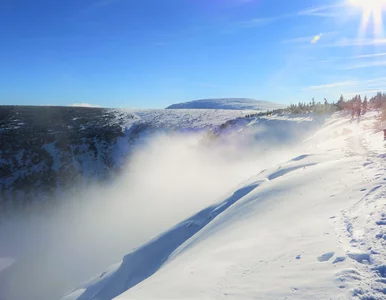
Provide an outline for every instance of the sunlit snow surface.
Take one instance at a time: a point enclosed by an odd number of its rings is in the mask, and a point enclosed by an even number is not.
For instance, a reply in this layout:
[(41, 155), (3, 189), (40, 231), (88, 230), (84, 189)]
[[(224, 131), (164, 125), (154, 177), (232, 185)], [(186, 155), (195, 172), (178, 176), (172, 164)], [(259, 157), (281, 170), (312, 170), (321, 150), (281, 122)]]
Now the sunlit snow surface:
[(229, 191), (228, 195), (197, 213), (192, 210), (192, 216), (125, 256), (122, 263), (115, 265), (86, 284), (81, 285), (62, 299), (118, 299), (122, 300), (135, 299), (372, 299), (384, 299), (386, 295), (386, 244), (386, 202), (385, 175), (386, 159), (383, 134), (374, 130), (376, 113), (367, 113), (359, 123), (344, 114), (336, 114), (326, 122), (322, 128), (299, 145), (292, 157), (263, 170), (256, 170), (256, 175), (248, 179), (235, 188), (224, 186), (224, 192)]

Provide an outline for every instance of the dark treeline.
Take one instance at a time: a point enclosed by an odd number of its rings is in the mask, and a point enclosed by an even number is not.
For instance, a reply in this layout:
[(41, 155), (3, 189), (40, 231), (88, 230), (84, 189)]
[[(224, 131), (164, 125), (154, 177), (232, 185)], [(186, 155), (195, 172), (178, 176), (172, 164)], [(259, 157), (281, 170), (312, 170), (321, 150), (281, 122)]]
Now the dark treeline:
[(274, 115), (289, 114), (303, 114), (312, 113), (321, 114), (330, 113), (334, 112), (338, 110), (337, 103), (329, 103), (325, 98), (323, 103), (321, 102), (316, 102), (314, 98), (309, 102), (300, 102), (297, 104), (292, 104), (286, 108), (282, 109), (278, 109), (270, 111), (251, 114), (246, 115), (247, 118), (252, 117), (258, 117)]
[(343, 94), (337, 102), (338, 110), (354, 110), (356, 106), (361, 105), (362, 109), (366, 110), (369, 109), (378, 109), (386, 107), (386, 93), (383, 93), (379, 92), (374, 96), (369, 99), (366, 96), (362, 99), (360, 95), (357, 95), (352, 98), (348, 100), (344, 100)]
[(333, 112), (337, 110), (337, 106), (335, 102), (331, 103), (328, 102), (326, 98), (325, 97), (323, 103), (319, 101), (317, 103), (313, 97), (312, 101), (308, 102), (300, 102), (297, 104), (292, 104), (286, 109), (284, 110), (286, 111), (293, 114), (312, 113), (320, 114), (329, 113)]
[(386, 93), (378, 92), (376, 95), (368, 99), (367, 96), (361, 97), (361, 95), (356, 95), (352, 98), (346, 99), (342, 95), (337, 102), (329, 103), (325, 97), (323, 102), (316, 102), (314, 98), (309, 102), (300, 102), (297, 104), (292, 104), (285, 109), (281, 109), (253, 114), (246, 115), (247, 118), (254, 117), (269, 116), (273, 114), (283, 114), (287, 113), (294, 114), (303, 114), (310, 113), (323, 114), (330, 113), (338, 111), (347, 110), (352, 112), (356, 114), (358, 113), (363, 114), (368, 110), (373, 109), (386, 109)]

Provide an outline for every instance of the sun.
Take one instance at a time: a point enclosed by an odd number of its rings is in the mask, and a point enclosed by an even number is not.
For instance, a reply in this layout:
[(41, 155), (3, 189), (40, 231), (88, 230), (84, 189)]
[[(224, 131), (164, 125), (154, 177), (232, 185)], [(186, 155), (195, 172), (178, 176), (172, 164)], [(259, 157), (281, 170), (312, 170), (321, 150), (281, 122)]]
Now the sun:
[(364, 33), (366, 29), (370, 24), (372, 17), (373, 29), (375, 37), (383, 37), (383, 17), (382, 19), (383, 12), (386, 8), (386, 0), (346, 0), (352, 5), (358, 7), (362, 9), (362, 19), (360, 29), (360, 37)]
[(386, 0), (349, 0), (349, 2), (353, 5), (359, 6), (363, 8), (364, 10), (368, 10), (373, 11), (381, 9), (385, 6), (386, 6)]

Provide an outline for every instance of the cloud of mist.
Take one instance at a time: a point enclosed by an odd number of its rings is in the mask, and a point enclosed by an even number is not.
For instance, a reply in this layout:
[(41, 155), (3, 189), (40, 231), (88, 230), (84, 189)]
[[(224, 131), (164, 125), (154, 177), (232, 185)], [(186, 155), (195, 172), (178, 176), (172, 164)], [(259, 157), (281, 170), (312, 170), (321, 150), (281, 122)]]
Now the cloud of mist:
[(298, 127), (291, 128), (287, 126), (283, 131), (277, 130), (284, 125), (280, 123), (262, 124), (237, 131), (228, 132), (225, 137), (208, 143), (202, 134), (159, 134), (148, 139), (135, 152), (118, 178), (111, 183), (104, 185), (92, 185), (76, 193), (69, 191), (67, 197), (60, 200), (61, 204), (54, 214), (37, 214), (16, 219), (0, 226), (0, 257), (15, 258), (16, 260), (10, 267), (0, 272), (0, 299), (15, 300), (24, 299), (35, 300), (45, 300), (60, 299), (63, 294), (106, 269), (110, 265), (121, 261), (122, 257), (140, 245), (205, 207), (223, 199), (228, 194), (233, 191), (236, 185), (265, 168), (274, 166), (293, 157), (295, 148), (287, 147), (306, 133), (299, 134)]

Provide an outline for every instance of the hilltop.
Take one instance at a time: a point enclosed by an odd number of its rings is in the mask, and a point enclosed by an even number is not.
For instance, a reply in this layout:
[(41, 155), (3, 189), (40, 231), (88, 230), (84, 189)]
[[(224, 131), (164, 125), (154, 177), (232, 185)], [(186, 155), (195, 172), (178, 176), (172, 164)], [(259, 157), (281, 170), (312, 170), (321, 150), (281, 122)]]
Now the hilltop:
[(181, 103), (171, 105), (165, 109), (214, 109), (237, 110), (264, 110), (262, 111), (284, 108), (284, 105), (277, 103), (266, 101), (257, 100), (246, 98), (220, 98), (216, 99), (203, 99), (197, 100)]

